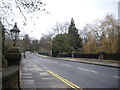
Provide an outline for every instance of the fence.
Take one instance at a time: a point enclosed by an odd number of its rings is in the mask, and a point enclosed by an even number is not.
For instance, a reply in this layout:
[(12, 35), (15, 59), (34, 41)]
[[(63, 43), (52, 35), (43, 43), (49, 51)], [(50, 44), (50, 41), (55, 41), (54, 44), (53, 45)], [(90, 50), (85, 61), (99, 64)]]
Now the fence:
[(38, 54), (49, 56), (49, 53), (45, 52), (41, 52), (39, 53)]
[[(106, 60), (120, 60), (120, 53), (104, 53), (103, 55), (103, 59)], [(85, 58), (94, 59), (98, 59), (99, 57), (99, 53), (93, 54), (76, 54), (75, 52), (74, 57), (75, 58)], [(55, 55), (54, 53), (53, 57), (59, 57), (57, 56), (62, 57), (72, 57), (72, 55), (70, 54), (63, 54)]]

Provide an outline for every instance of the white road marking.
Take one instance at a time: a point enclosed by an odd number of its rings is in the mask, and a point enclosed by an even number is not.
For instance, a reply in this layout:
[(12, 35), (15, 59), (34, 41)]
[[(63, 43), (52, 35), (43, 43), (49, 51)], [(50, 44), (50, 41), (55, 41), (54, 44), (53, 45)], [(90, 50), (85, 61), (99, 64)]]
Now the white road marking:
[(114, 76), (112, 77), (119, 78), (120, 78), (119, 76)]
[(70, 68), (71, 65), (66, 64), (62, 64), (60, 65), (69, 66)]
[(77, 69), (79, 69), (90, 72), (97, 73), (98, 73), (98, 72), (91, 70), (78, 67)]
[(54, 63), (58, 63), (59, 62), (53, 61)]
[(88, 71), (95, 73), (99, 73), (98, 72), (91, 70)]

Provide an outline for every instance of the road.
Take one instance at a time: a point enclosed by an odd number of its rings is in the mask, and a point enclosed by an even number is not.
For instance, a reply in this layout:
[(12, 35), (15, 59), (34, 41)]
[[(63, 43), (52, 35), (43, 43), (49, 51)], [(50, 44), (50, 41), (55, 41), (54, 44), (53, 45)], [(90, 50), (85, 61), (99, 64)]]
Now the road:
[(26, 55), (29, 56), (36, 64), (40, 65), (43, 69), (52, 71), (53, 72), (57, 74), (62, 77), (63, 77), (76, 85), (82, 88), (117, 88), (119, 87), (120, 89), (119, 83), (118, 85), (118, 80), (120, 80), (120, 76), (118, 76), (118, 72), (120, 72), (120, 69), (116, 68), (102, 66), (87, 64), (75, 62), (66, 61), (62, 60), (60, 60), (53, 58), (41, 57), (36, 54), (33, 54), (31, 53)]

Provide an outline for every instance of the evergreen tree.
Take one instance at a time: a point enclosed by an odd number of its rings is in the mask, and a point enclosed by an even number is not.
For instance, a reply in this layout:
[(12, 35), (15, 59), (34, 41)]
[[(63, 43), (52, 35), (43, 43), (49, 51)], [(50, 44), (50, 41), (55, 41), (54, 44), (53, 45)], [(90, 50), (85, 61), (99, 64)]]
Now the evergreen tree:
[(73, 48), (73, 50), (77, 50), (82, 46), (81, 43), (81, 39), (78, 33), (78, 29), (76, 29), (75, 25), (74, 20), (75, 19), (71, 18), (71, 22), (69, 27), (68, 28), (68, 35), (70, 47), (71, 45)]
[(57, 55), (61, 53), (71, 53), (72, 50), (68, 42), (68, 40), (67, 35), (69, 34), (60, 34), (56, 35), (56, 36), (53, 40), (52, 46), (53, 52), (53, 54)]

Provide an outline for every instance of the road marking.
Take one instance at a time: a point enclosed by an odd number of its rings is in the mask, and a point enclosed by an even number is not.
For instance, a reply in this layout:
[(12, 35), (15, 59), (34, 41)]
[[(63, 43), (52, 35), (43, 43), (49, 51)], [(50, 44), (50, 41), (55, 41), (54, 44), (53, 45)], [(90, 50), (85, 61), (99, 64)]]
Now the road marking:
[(90, 72), (97, 73), (98, 73), (98, 72), (91, 70), (78, 67), (77, 69), (79, 69)]
[(88, 71), (95, 73), (99, 73), (98, 72), (91, 70)]
[(53, 61), (54, 63), (58, 63), (59, 62)]
[(112, 77), (119, 78), (120, 78), (119, 76), (114, 76)]
[(63, 82), (72, 88), (76, 90), (83, 90), (83, 89), (76, 85), (64, 78), (55, 73), (50, 70), (47, 70), (48, 72)]
[(72, 65), (64, 64), (60, 64), (63, 65), (71, 67), (70, 66)]

